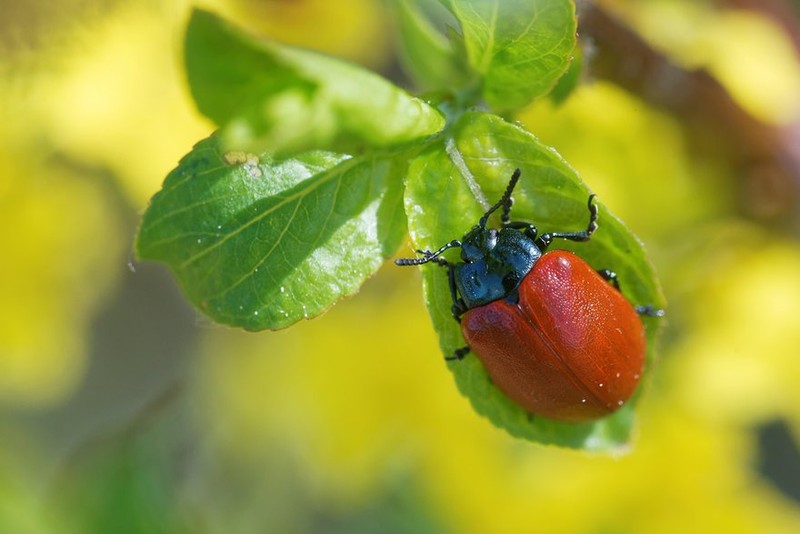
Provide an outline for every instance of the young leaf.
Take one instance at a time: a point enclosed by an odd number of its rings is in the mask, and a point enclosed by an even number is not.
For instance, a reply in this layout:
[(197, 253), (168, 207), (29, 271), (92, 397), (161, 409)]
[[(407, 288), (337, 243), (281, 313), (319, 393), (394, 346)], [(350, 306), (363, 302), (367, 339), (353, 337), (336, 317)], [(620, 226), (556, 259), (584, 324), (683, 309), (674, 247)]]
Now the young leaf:
[(467, 83), (468, 71), (461, 57), (455, 53), (444, 34), (438, 32), (417, 6), (415, 0), (401, 0), (396, 3), (397, 20), (399, 33), (402, 43), (400, 50), (403, 65), (421, 88), (426, 89), (455, 88)]
[(196, 9), (192, 15), (186, 35), (185, 58), (190, 88), (200, 111), (222, 127), (221, 134), (224, 148), (278, 154), (288, 154), (316, 148), (341, 151), (362, 146), (382, 147), (399, 144), (434, 134), (444, 126), (444, 119), (437, 110), (378, 76), (357, 66), (316, 53), (257, 39), (208, 12)]
[(576, 45), (573, 55), (573, 59), (567, 70), (558, 80), (547, 97), (555, 104), (560, 105), (565, 101), (580, 84), (584, 68), (584, 54), (580, 45)]
[[(513, 219), (533, 221), (541, 231), (578, 230), (583, 228), (588, 218), (586, 204), (589, 193), (572, 168), (552, 149), (543, 145), (530, 133), (493, 115), (471, 111), (462, 116), (452, 129), (451, 138), (428, 147), (410, 166), (405, 201), (409, 229), (416, 248), (434, 250), (453, 239), (458, 239), (477, 222), (488, 206), (500, 198), (514, 169), (522, 169), (522, 177), (514, 194)], [(479, 360), (471, 354), (462, 360), (450, 362), (449, 366), (462, 393), (470, 399), (476, 411), (514, 435), (541, 442), (597, 450), (615, 449), (627, 443), (633, 420), (633, 402), (610, 416), (592, 423), (570, 424), (530, 416), (494, 387)], [(663, 306), (663, 298), (641, 245), (634, 235), (599, 202), (599, 228), (588, 243), (556, 242), (552, 248), (574, 249), (596, 269), (609, 268), (617, 271), (625, 296), (633, 303)], [(422, 266), (426, 302), (444, 354), (449, 355), (465, 344), (458, 325), (450, 314), (451, 299), (445, 270), (435, 265)], [(658, 324), (656, 319), (645, 318), (650, 361)], [(458, 251), (445, 253), (451, 261), (458, 261)]]
[(548, 93), (567, 68), (576, 42), (575, 4), (573, 0), (441, 0), (459, 21), (468, 61), (474, 71), (482, 79), (484, 100), (495, 110), (508, 111), (520, 108), (536, 98)]
[(402, 207), (402, 182), (407, 166), (403, 157), (354, 158), (329, 152), (308, 152), (286, 160), (272, 160), (267, 154), (256, 155), (239, 152), (224, 152), (216, 136), (200, 142), (167, 177), (161, 191), (154, 196), (142, 222), (137, 245), (138, 257), (166, 262), (175, 274), (191, 301), (216, 321), (252, 330), (284, 328), (303, 318), (315, 317), (343, 296), (355, 293), (360, 286), (401, 243), (406, 230)]

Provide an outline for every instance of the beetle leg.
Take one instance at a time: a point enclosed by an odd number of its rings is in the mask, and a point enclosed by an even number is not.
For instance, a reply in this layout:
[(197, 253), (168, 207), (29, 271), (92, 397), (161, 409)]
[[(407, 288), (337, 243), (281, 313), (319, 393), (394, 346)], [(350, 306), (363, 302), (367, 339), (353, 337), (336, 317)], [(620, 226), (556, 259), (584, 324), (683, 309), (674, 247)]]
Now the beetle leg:
[[(639, 305), (634, 307), (637, 314), (652, 317), (663, 317), (666, 312), (662, 309), (656, 308), (651, 305)], [(597, 271), (603, 279), (612, 284), (619, 292), (620, 286), (617, 274), (615, 272), (608, 269), (603, 269)]]
[[(448, 283), (452, 302), (451, 311), (453, 318), (460, 323), (462, 315), (466, 312), (467, 308), (466, 303), (458, 295), (457, 287), (455, 277), (455, 270), (453, 264), (445, 259), (440, 257), (436, 257), (428, 260), (428, 261), (448, 269)], [(417, 251), (426, 258), (433, 254), (429, 251)]]
[[(451, 312), (454, 319), (460, 324), (462, 315), (467, 312), (467, 308), (466, 304), (462, 298), (454, 297), (453, 304), (451, 307)], [(453, 289), (451, 289), (451, 297), (453, 294)]]
[(657, 308), (651, 305), (639, 305), (634, 307), (638, 314), (650, 317), (665, 317), (665, 310)]
[[(454, 319), (459, 323), (461, 322), (461, 316), (466, 312), (467, 307), (463, 299), (459, 297), (455, 280), (455, 270), (453, 264), (442, 258), (437, 258), (431, 261), (437, 264), (448, 269), (448, 282), (452, 301), (451, 312)], [(455, 350), (453, 355), (445, 358), (447, 360), (461, 360), (470, 350), (468, 345)]]
[(463, 359), (470, 351), (470, 346), (465, 346), (455, 350), (451, 356), (446, 356), (445, 359), (447, 361), (459, 361)]
[(416, 252), (422, 256), (421, 258), (412, 258), (395, 260), (396, 264), (402, 266), (415, 265), (419, 265), (427, 263), (433, 263), (448, 269), (448, 281), (452, 301), (451, 312), (455, 320), (460, 323), (461, 317), (467, 310), (467, 306), (463, 299), (458, 296), (457, 286), (455, 279), (455, 265), (440, 256), (441, 253), (449, 248), (461, 246), (460, 241), (454, 240), (435, 251), (425, 250), (417, 250)]
[(619, 292), (620, 286), (617, 274), (613, 271), (608, 269), (603, 269), (597, 271), (600, 276), (605, 280), (613, 285)]
[(543, 234), (535, 241), (537, 245), (543, 252), (551, 244), (553, 239), (562, 239), (581, 242), (588, 241), (597, 228), (598, 208), (593, 202), (595, 195), (590, 194), (587, 204), (590, 215), (589, 222), (585, 230), (577, 232), (551, 232)]
[(451, 312), (454, 319), (459, 323), (461, 322), (461, 316), (466, 312), (467, 308), (466, 304), (463, 299), (458, 296), (458, 293), (455, 276), (455, 270), (453, 265), (449, 263), (445, 265), (448, 269), (448, 283), (452, 301)]

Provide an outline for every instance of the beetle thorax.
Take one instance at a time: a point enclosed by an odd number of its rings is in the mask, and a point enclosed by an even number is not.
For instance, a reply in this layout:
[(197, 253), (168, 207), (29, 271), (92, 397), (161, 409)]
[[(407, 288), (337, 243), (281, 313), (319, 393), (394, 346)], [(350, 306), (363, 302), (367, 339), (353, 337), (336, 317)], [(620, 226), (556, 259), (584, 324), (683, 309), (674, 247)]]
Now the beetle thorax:
[(502, 298), (513, 297), (520, 282), (531, 269), (541, 254), (533, 239), (518, 230), (509, 228), (490, 229), (477, 225), (463, 237), (461, 247), (461, 258), (463, 263), (456, 265), (455, 281), (459, 292), (468, 308), (479, 306)]

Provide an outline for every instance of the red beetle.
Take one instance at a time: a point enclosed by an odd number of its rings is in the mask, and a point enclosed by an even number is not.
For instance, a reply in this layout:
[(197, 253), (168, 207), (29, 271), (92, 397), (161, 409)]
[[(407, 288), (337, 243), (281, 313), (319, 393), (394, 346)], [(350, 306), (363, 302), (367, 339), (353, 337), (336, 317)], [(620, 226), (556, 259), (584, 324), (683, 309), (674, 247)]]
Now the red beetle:
[[(533, 224), (510, 220), (511, 195), (521, 173), (517, 168), (502, 197), (461, 240), (454, 240), (435, 251), (418, 251), (423, 257), (396, 260), (397, 265), (418, 265), (433, 262), (447, 269), (455, 319), (460, 322), (463, 335), (468, 345), (456, 351), (450, 359), (462, 359), (471, 349), (481, 361), (494, 384), (512, 400), (530, 413), (557, 420), (579, 422), (604, 417), (621, 407), (633, 394), (642, 375), (646, 350), (645, 333), (639, 314), (662, 316), (664, 311), (647, 306), (633, 307), (620, 292), (616, 275), (609, 270), (595, 271), (577, 255), (563, 250), (546, 251), (554, 238), (587, 242), (597, 227), (597, 209), (591, 194), (588, 203), (590, 220), (584, 231), (545, 233), (541, 235)], [(461, 247), (461, 262), (451, 263), (440, 256), (446, 249)], [(503, 207), (500, 229), (487, 228), (488, 217)]]

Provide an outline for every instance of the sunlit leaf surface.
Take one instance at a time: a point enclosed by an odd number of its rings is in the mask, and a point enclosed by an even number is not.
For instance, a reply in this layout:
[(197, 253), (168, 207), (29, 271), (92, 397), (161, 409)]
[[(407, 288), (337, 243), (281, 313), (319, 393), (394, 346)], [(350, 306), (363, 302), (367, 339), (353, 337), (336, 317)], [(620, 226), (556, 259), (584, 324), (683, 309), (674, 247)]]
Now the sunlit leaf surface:
[(303, 318), (315, 317), (344, 295), (352, 294), (398, 246), (405, 232), (400, 185), (406, 163), (376, 158), (353, 158), (327, 152), (310, 152), (284, 161), (271, 161), (268, 156), (237, 152), (222, 152), (216, 136), (200, 142), (165, 180), (163, 189), (153, 199), (143, 221), (137, 247), (141, 258), (165, 261), (178, 278), (191, 301), (215, 320), (252, 330), (283, 328)]
[(405, 142), (434, 134), (442, 128), (444, 120), (438, 111), (379, 76), (360, 67), (316, 53), (257, 39), (208, 12), (197, 9), (192, 15), (186, 35), (185, 53), (188, 76), (192, 94), (200, 111), (223, 127), (222, 136), (226, 148), (285, 153), (315, 148), (344, 149), (363, 146), (386, 146)]
[(485, 100), (496, 110), (512, 110), (523, 106), (533, 99), (547, 93), (566, 70), (576, 42), (576, 26), (574, 2), (566, 0), (466, 0), (442, 0), (460, 22), (463, 41), (470, 65), (482, 80), (482, 90)]

